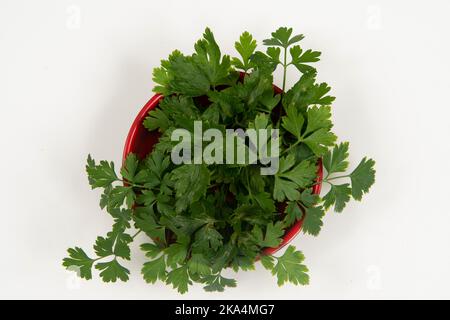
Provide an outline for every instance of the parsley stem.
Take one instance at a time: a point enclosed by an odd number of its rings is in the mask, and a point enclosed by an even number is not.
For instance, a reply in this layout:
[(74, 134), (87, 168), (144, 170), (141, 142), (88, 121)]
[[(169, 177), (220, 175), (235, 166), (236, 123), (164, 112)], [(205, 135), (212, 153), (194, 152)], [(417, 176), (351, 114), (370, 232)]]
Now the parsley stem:
[(321, 180), (317, 181), (310, 186), (312, 187), (316, 185), (322, 184), (323, 183), (327, 183), (331, 185), (332, 185), (329, 181), (325, 180)]
[(302, 140), (299, 140), (290, 146), (288, 146), (290, 147), (286, 149), (280, 154), (282, 155), (289, 151), (293, 148), (297, 146), (301, 141)]
[(103, 259), (107, 257), (110, 257), (112, 255), (107, 255), (109, 256), (99, 257), (95, 259), (92, 259), (93, 262), (95, 262), (99, 260)]
[(131, 182), (124, 180), (120, 180), (120, 179), (117, 181), (122, 181), (120, 182), (130, 185), (128, 186), (144, 189), (151, 189), (143, 185), (131, 183)]
[(284, 57), (283, 70), (283, 81), (282, 90), (284, 93), (285, 89), (286, 80), (287, 66), (287, 47), (284, 47)]
[(249, 176), (248, 172), (247, 170), (246, 178), (247, 182), (247, 186), (249, 194), (249, 195), (252, 199), (253, 197), (251, 190)]
[(327, 182), (329, 181), (341, 178), (347, 178), (351, 176), (349, 175), (343, 175), (345, 176), (340, 176), (329, 178), (328, 177), (328, 176), (323, 180)]
[(341, 178), (346, 178), (351, 176), (349, 175), (340, 176), (328, 178), (329, 176), (328, 174), (326, 177), (319, 181), (318, 181), (311, 185), (313, 186), (316, 185), (323, 183), (329, 183), (327, 184), (332, 185), (334, 184), (329, 181)]
[(137, 235), (138, 235), (143, 231), (141, 230), (137, 231), (132, 237), (133, 241)]
[[(283, 65), (283, 79), (282, 90), (281, 94), (283, 95), (285, 91), (286, 82), (287, 66), (288, 68), (287, 59), (287, 47), (288, 46), (284, 47), (284, 57), (283, 59), (284, 61), (282, 65)], [(281, 121), (283, 107), (281, 103), (279, 110), (278, 119), (276, 124), (276, 128), (279, 128)]]
[(270, 113), (270, 111), (260, 108), (256, 108), (256, 110), (262, 112), (266, 113)]

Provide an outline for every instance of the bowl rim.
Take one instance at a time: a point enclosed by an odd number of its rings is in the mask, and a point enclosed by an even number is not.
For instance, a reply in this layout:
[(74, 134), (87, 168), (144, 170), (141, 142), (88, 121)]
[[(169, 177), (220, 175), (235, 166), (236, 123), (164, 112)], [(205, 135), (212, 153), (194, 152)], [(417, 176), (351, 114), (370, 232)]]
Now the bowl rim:
[[(143, 128), (143, 122), (149, 111), (153, 110), (158, 106), (160, 101), (165, 97), (160, 94), (155, 94), (142, 108), (135, 118), (129, 130), (125, 143), (122, 160), (122, 166), (127, 156), (127, 155), (135, 150), (138, 129), (142, 126)], [(282, 238), (282, 242), (276, 247), (268, 247), (263, 249), (261, 253), (268, 255), (272, 255), (281, 249), (293, 240), (298, 234), (301, 231), (305, 215), (303, 215), (302, 219), (298, 220), (292, 225), (285, 229), (285, 233)], [(317, 166), (317, 177), (316, 179), (317, 183), (312, 188), (312, 193), (318, 195), (319, 195), (321, 190), (323, 177), (323, 167), (322, 160), (320, 157)], [(281, 89), (274, 85), (275, 93), (282, 93)]]

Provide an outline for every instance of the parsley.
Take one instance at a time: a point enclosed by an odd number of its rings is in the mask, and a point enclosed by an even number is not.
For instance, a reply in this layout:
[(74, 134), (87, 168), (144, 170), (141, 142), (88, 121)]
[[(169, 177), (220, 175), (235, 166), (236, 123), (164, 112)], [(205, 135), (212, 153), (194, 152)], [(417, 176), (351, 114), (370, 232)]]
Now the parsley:
[[(327, 174), (323, 181), (329, 184), (331, 187), (329, 191), (323, 198), (325, 207), (327, 208), (333, 205), (336, 212), (342, 212), (348, 202), (352, 197), (356, 200), (361, 201), (363, 194), (367, 193), (375, 181), (375, 168), (374, 170), (375, 161), (371, 159), (363, 158), (358, 165), (350, 174), (344, 175), (336, 175), (336, 173), (344, 172), (348, 166), (348, 151), (349, 145), (347, 142), (334, 146), (333, 151), (328, 151), (324, 156), (324, 166), (327, 171)], [(334, 181), (338, 179), (350, 179), (351, 183), (337, 184)]]
[(235, 47), (238, 52), (241, 56), (242, 60), (238, 58), (233, 58), (232, 63), (236, 68), (244, 70), (246, 73), (252, 66), (251, 62), (251, 58), (257, 46), (256, 40), (253, 39), (252, 35), (245, 31), (240, 37), (239, 42), (235, 42)]
[[(304, 285), (309, 284), (308, 268), (301, 263), (304, 261), (304, 256), (300, 251), (296, 251), (295, 246), (289, 246), (283, 255), (279, 257), (269, 256), (266, 255), (261, 258), (261, 262), (266, 269), (270, 270), (272, 274), (276, 276), (278, 280), (277, 282), (279, 286), (280, 286), (287, 282), (290, 282), (296, 285)], [(276, 261), (276, 264), (273, 262)]]
[[(222, 53), (210, 29), (206, 29), (202, 38), (194, 44), (194, 54), (186, 55), (176, 50), (153, 71), (154, 91), (165, 95), (158, 107), (150, 112), (143, 123), (147, 130), (160, 132), (160, 139), (148, 156), (142, 159), (130, 153), (119, 170), (109, 161), (96, 162), (89, 154), (87, 160), (86, 171), (91, 189), (101, 189), (100, 207), (108, 213), (112, 222), (111, 231), (95, 240), (92, 250), (88, 253), (79, 247), (69, 248), (67, 257), (63, 259), (63, 266), (78, 273), (83, 279), (91, 279), (95, 269), (104, 282), (128, 281), (130, 272), (125, 265), (131, 258), (131, 245), (139, 234), (146, 239), (140, 247), (146, 260), (141, 270), (145, 282), (152, 284), (160, 281), (185, 294), (194, 283), (201, 284), (206, 291), (220, 291), (236, 286), (236, 280), (224, 277), (223, 272), (228, 268), (235, 270), (253, 270), (257, 260), (277, 278), (278, 286), (289, 282), (296, 285), (309, 284), (308, 268), (304, 264), (304, 255), (290, 245), (282, 255), (272, 256), (262, 254), (264, 248), (280, 246), (286, 229), (299, 220), (303, 221), (302, 229), (304, 233), (315, 236), (321, 231), (326, 210), (331, 208), (340, 213), (352, 198), (359, 201), (375, 182), (375, 161), (365, 158), (348, 174), (349, 146), (347, 142), (336, 144), (337, 138), (333, 131), (330, 87), (325, 83), (316, 83), (317, 70), (312, 65), (320, 59), (321, 52), (303, 48), (300, 43), (304, 36), (294, 34), (291, 28), (282, 27), (273, 32), (270, 38), (263, 41), (266, 50), (258, 50), (258, 44), (250, 33), (244, 31), (235, 45), (238, 57), (231, 57)], [(169, 160), (173, 144), (170, 140), (171, 133), (178, 127), (192, 132), (194, 121), (202, 121), (204, 127), (223, 131), (228, 128), (280, 129), (280, 160), (278, 172), (273, 176), (260, 175), (261, 163), (246, 165), (192, 164), (176, 165)], [(311, 191), (317, 183), (317, 164), (321, 159), (326, 173), (322, 182), (330, 188), (322, 197)], [(283, 74), (283, 94), (277, 94), (273, 87), (273, 73), (281, 66)], [(286, 88), (287, 69), (298, 73), (298, 80), (290, 89)]]

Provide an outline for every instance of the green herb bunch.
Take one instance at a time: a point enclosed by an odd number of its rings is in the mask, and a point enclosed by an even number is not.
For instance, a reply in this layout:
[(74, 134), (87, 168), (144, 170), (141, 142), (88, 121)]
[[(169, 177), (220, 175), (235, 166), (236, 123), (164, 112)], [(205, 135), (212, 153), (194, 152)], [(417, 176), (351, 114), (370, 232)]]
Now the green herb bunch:
[[(223, 56), (209, 28), (195, 44), (193, 55), (185, 55), (176, 50), (153, 71), (154, 91), (164, 96), (158, 107), (150, 112), (143, 125), (150, 131), (159, 131), (160, 139), (146, 158), (140, 159), (134, 154), (129, 154), (118, 174), (112, 162), (105, 161), (95, 162), (89, 155), (86, 168), (91, 187), (103, 189), (99, 206), (108, 212), (113, 220), (112, 230), (104, 236), (97, 237), (94, 246), (95, 258), (78, 247), (70, 248), (62, 264), (69, 269), (76, 268), (82, 278), (92, 279), (92, 267), (100, 271), (100, 277), (106, 282), (125, 281), (129, 280), (129, 271), (122, 263), (130, 259), (130, 245), (138, 234), (145, 234), (145, 242), (140, 246), (148, 260), (142, 267), (143, 278), (150, 284), (161, 280), (184, 294), (193, 283), (203, 284), (205, 291), (223, 291), (225, 287), (236, 287), (236, 280), (222, 276), (225, 269), (252, 270), (258, 261), (276, 277), (280, 286), (287, 282), (304, 285), (309, 283), (308, 268), (303, 264), (305, 256), (290, 245), (281, 256), (263, 254), (264, 248), (277, 247), (281, 242), (286, 229), (299, 219), (303, 219), (302, 231), (316, 237), (322, 228), (325, 211), (332, 207), (338, 212), (342, 211), (350, 199), (360, 200), (375, 181), (374, 161), (365, 157), (351, 172), (347, 174), (349, 144), (345, 142), (337, 144), (337, 136), (332, 132), (331, 107), (334, 97), (328, 95), (330, 88), (326, 83), (316, 83), (316, 69), (311, 65), (319, 60), (320, 52), (303, 49), (299, 44), (304, 35), (293, 35), (291, 28), (281, 27), (262, 43), (268, 48), (258, 52), (256, 40), (246, 31), (234, 45), (240, 57)], [(280, 160), (278, 172), (274, 175), (260, 175), (261, 164), (234, 165), (220, 164), (187, 164), (175, 165), (170, 158), (173, 143), (170, 138), (174, 128), (184, 128), (192, 132), (193, 121), (202, 121), (203, 128), (216, 128), (222, 131), (228, 128), (280, 129)], [(273, 86), (273, 72), (280, 67), (283, 73), (282, 93), (276, 93)], [(298, 81), (286, 91), (287, 69), (297, 69)], [(329, 191), (322, 197), (313, 193), (311, 188), (318, 183), (329, 185)], [(317, 181), (318, 164), (321, 159), (325, 172), (322, 182)]]

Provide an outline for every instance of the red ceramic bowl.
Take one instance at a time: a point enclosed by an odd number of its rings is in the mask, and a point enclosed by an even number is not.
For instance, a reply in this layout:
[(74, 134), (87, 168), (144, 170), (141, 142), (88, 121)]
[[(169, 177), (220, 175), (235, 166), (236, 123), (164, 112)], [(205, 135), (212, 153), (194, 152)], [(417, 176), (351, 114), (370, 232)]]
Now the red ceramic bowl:
[[(136, 117), (129, 131), (125, 144), (123, 155), (123, 162), (129, 153), (135, 153), (140, 158), (145, 158), (151, 151), (154, 144), (159, 140), (159, 133), (155, 132), (150, 132), (143, 126), (143, 122), (149, 111), (157, 107), (159, 103), (163, 98), (161, 94), (156, 94), (146, 103)], [(271, 248), (265, 248), (263, 251), (264, 254), (273, 254), (290, 242), (301, 230), (303, 219), (302, 219), (295, 222), (291, 227), (287, 228), (285, 234), (284, 234), (282, 243), (277, 247)], [(322, 161), (319, 159), (318, 166), (317, 180), (319, 183), (313, 186), (313, 194), (319, 194), (321, 189), (321, 183), (323, 176), (323, 170)], [(282, 91), (279, 87), (274, 86), (275, 93), (281, 93)]]

